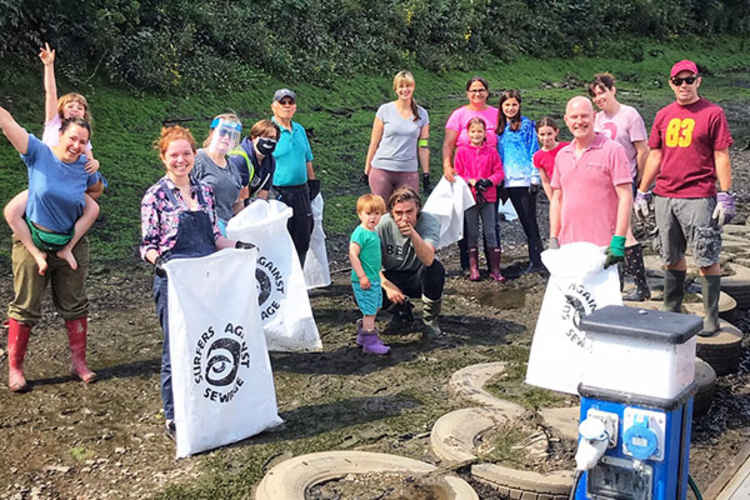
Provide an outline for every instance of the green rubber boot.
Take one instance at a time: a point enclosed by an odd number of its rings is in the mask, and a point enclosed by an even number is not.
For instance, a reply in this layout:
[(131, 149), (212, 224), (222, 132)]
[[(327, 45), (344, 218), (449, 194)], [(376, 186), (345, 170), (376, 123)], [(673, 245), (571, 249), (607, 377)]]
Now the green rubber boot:
[(680, 313), (684, 294), (684, 282), (686, 274), (686, 271), (671, 270), (667, 269), (665, 272), (664, 285), (664, 299), (662, 310)]
[(710, 336), (719, 330), (719, 316), (720, 276), (717, 275), (702, 276), (702, 293), (705, 316), (703, 322), (703, 330), (698, 334), (701, 336)]
[(439, 326), (439, 316), (441, 311), (442, 299), (433, 300), (424, 295), (423, 294), (422, 299), (424, 305), (423, 310), (423, 316), (424, 330), (423, 337), (424, 339), (433, 338), (443, 334)]

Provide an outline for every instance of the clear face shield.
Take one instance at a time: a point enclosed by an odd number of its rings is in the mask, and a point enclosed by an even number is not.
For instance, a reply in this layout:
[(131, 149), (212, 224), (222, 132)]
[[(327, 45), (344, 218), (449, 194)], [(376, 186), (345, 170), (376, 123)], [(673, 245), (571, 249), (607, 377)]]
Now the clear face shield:
[(241, 123), (224, 119), (214, 119), (211, 125), (212, 135), (210, 143), (208, 147), (209, 152), (222, 155), (226, 154), (237, 146), (240, 142), (242, 128)]

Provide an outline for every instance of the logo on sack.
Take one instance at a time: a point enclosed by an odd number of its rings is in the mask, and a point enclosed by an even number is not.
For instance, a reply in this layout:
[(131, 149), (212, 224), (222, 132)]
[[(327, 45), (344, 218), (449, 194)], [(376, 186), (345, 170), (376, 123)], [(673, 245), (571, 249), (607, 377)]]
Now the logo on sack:
[(255, 275), (258, 294), (258, 300), (261, 314), (261, 318), (264, 322), (273, 318), (280, 309), (281, 300), (285, 294), (285, 277), (273, 261), (267, 257), (263, 255), (258, 257)]
[(579, 347), (583, 348), (585, 335), (580, 329), (580, 323), (581, 317), (589, 314), (596, 310), (597, 306), (594, 298), (591, 293), (581, 284), (571, 283), (563, 293), (566, 303), (562, 306), (561, 318), (570, 325), (564, 333), (568, 339)]
[(213, 326), (209, 326), (201, 335), (195, 346), (192, 367), (193, 382), (199, 389), (202, 396), (206, 399), (220, 403), (228, 403), (234, 398), (244, 384), (243, 372), (250, 367), (250, 354), (245, 341), (243, 325), (227, 324), (222, 333), (217, 334)]

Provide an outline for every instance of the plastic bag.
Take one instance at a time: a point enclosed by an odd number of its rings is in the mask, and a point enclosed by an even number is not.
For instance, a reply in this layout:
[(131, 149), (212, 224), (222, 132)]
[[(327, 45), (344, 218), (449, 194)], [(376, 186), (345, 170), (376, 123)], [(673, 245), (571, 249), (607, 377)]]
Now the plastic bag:
[(476, 204), (470, 188), (462, 178), (456, 176), (453, 184), (443, 177), (435, 187), (424, 205), (423, 210), (437, 217), (441, 223), (440, 240), (437, 248), (443, 248), (452, 244), (463, 238), (464, 211)]
[(579, 242), (566, 245), (557, 250), (545, 250), (541, 255), (544, 264), (550, 272), (550, 276), (533, 337), (526, 378), (526, 383), (553, 390), (575, 394), (583, 375), (584, 355), (591, 349), (584, 332), (578, 328), (581, 317), (607, 305), (622, 305), (617, 267), (613, 266), (603, 269), (605, 257), (603, 248), (588, 242)]
[(168, 276), (168, 298), (171, 365), (177, 435), (177, 458), (183, 457), (247, 438), (283, 422), (279, 417), (271, 367), (258, 311), (256, 287), (246, 286), (248, 277), (253, 277), (255, 270), (256, 250), (227, 249), (205, 257), (171, 260), (164, 266)]
[(512, 203), (510, 199), (507, 200), (498, 204), (498, 214), (503, 216), (505, 221), (513, 221), (518, 219), (518, 216)]
[(322, 345), (311, 309), (304, 277), (297, 253), (286, 226), (288, 218), (292, 216), (292, 209), (283, 203), (275, 200), (268, 201), (256, 200), (229, 221), (227, 231), (229, 238), (253, 243), (258, 246), (258, 257), (255, 280), (249, 280), (248, 285), (257, 287), (261, 318), (269, 351), (312, 351), (321, 349)]
[(322, 194), (318, 194), (311, 202), (314, 224), (313, 230), (310, 241), (310, 246), (306, 256), (303, 271), (306, 284), (308, 289), (320, 287), (325, 287), (331, 284), (331, 279), (325, 241), (326, 237), (323, 228), (323, 215), (324, 203)]

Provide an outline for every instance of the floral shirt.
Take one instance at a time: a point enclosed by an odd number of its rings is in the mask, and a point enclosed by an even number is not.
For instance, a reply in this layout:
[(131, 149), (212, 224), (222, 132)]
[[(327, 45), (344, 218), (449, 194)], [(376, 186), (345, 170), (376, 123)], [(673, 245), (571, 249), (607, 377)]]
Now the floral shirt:
[[(142, 238), (140, 249), (141, 258), (146, 259), (146, 253), (153, 248), (161, 255), (173, 248), (177, 240), (179, 221), (179, 217), (182, 212), (190, 210), (188, 206), (183, 199), (180, 190), (168, 177), (164, 176), (146, 191), (141, 203), (141, 216)], [(215, 239), (222, 236), (216, 224), (216, 218), (213, 192), (210, 186), (190, 178), (192, 198), (199, 201), (199, 210), (207, 213), (211, 222)], [(171, 189), (178, 203), (174, 205), (167, 194), (166, 189)], [(203, 203), (198, 195), (199, 188), (201, 190)]]

